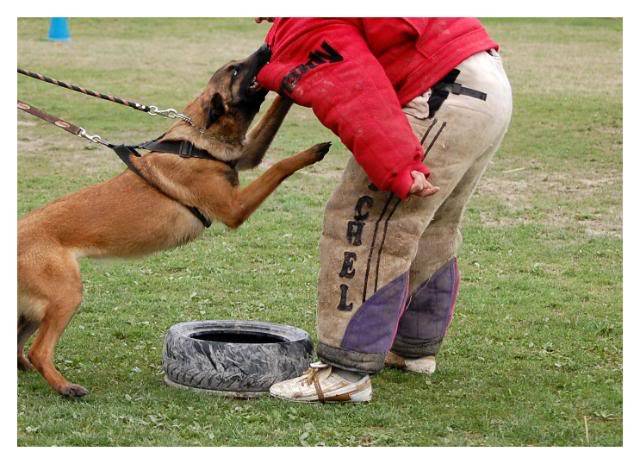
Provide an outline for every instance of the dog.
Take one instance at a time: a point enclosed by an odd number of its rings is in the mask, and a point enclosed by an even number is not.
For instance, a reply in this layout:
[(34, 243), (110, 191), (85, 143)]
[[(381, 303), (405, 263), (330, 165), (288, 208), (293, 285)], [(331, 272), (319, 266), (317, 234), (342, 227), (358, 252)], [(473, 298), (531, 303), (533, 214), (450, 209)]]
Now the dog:
[[(203, 230), (208, 220), (218, 220), (233, 229), (239, 227), (281, 182), (296, 171), (321, 160), (330, 148), (330, 143), (319, 144), (274, 164), (245, 188), (238, 187), (238, 170), (258, 167), (292, 104), (291, 100), (278, 96), (258, 123), (249, 131), (250, 126), (267, 94), (256, 82), (257, 72), (269, 61), (270, 51), (264, 46), (244, 60), (230, 62), (214, 73), (203, 92), (182, 110), (192, 122), (178, 121), (157, 141), (155, 146), (189, 144), (201, 157), (183, 157), (172, 153), (153, 151), (143, 156), (131, 156), (127, 161), (130, 168), (116, 177), (65, 196), (29, 213), (18, 221), (18, 325), (17, 330), (18, 368), (24, 370), (36, 369), (55, 391), (66, 397), (81, 397), (89, 393), (83, 386), (69, 382), (56, 368), (53, 362), (55, 346), (81, 302), (83, 290), (78, 260), (82, 258), (136, 257), (179, 246), (195, 239)], [(24, 354), (24, 344), (37, 331), (27, 358)]]

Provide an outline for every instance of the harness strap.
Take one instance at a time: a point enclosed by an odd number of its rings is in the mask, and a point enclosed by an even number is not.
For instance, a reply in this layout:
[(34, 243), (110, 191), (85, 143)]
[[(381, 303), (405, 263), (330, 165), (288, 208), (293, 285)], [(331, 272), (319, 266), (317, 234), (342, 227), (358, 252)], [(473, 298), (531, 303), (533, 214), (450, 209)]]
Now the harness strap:
[(209, 152), (203, 149), (198, 148), (191, 142), (185, 140), (181, 141), (175, 140), (159, 141), (164, 135), (164, 134), (156, 139), (135, 146), (135, 148), (141, 148), (152, 151), (176, 154), (184, 158), (197, 158), (217, 161), (226, 164), (234, 170), (238, 160), (223, 160), (215, 157)]
[(208, 151), (195, 147), (190, 141), (157, 141), (160, 139), (155, 139), (136, 146), (136, 148), (141, 148), (153, 151), (176, 154), (182, 157), (187, 158), (192, 157), (220, 161), (212, 156)]
[(453, 69), (439, 82), (432, 87), (431, 95), (428, 101), (429, 111), (429, 118), (432, 118), (444, 102), (450, 93), (457, 95), (464, 95), (486, 101), (487, 95), (486, 93), (477, 90), (462, 86), (461, 84), (455, 82), (461, 71), (457, 69)]
[[(142, 156), (131, 146), (122, 145), (119, 145), (111, 147), (128, 168), (150, 185), (171, 198), (175, 201), (180, 202), (174, 199), (152, 182), (144, 176), (131, 160), (131, 155), (138, 157)], [(210, 227), (212, 224), (211, 220), (204, 215), (199, 209), (193, 206), (184, 205), (204, 226), (206, 228)]]

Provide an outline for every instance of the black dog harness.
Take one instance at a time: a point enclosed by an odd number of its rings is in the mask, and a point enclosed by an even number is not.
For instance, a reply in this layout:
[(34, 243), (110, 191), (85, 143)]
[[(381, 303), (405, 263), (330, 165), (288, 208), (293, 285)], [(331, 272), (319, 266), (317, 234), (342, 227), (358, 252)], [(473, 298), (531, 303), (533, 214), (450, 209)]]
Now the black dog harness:
[[(108, 142), (97, 135), (90, 135), (81, 127), (51, 115), (22, 101), (18, 100), (17, 108), (52, 124), (72, 134), (113, 149), (126, 166), (149, 184), (175, 201), (180, 202), (169, 195), (148, 179), (135, 166), (131, 160), (131, 156), (142, 156), (135, 150), (140, 148), (158, 152), (177, 154), (184, 158), (197, 158), (214, 160), (222, 162), (234, 169), (236, 163), (217, 159), (205, 150), (196, 147), (189, 141), (159, 141), (164, 135), (156, 139), (136, 145), (118, 145)], [(150, 115), (157, 115), (172, 119), (179, 119), (194, 127), (195, 127), (191, 118), (171, 108), (164, 110), (152, 105), (147, 105), (130, 100), (102, 93), (62, 81), (37, 73), (18, 68), (18, 73), (52, 84), (68, 89), (130, 107), (135, 110), (142, 111)], [(211, 221), (195, 207), (187, 205), (183, 205), (193, 213), (202, 223), (206, 227), (211, 226)]]
[(142, 157), (136, 149), (144, 149), (157, 152), (176, 154), (184, 158), (196, 158), (212, 160), (227, 164), (230, 168), (235, 169), (236, 161), (227, 161), (216, 158), (207, 151), (196, 147), (189, 141), (159, 141), (165, 134), (150, 141), (135, 145), (113, 144), (96, 135), (90, 135), (81, 127), (51, 115), (18, 99), (17, 108), (52, 124), (72, 134), (102, 145), (112, 149), (128, 168), (157, 190), (173, 200), (183, 205), (207, 228), (213, 223), (195, 206), (185, 205), (165, 192), (144, 175), (131, 161), (131, 156)]
[[(183, 158), (197, 158), (218, 161), (226, 164), (233, 169), (235, 169), (235, 161), (225, 161), (214, 157), (208, 151), (195, 147), (191, 142), (185, 141), (159, 141), (164, 135), (164, 134), (156, 139), (136, 145), (114, 145), (110, 146), (129, 169), (135, 173), (149, 184), (167, 196), (169, 195), (144, 176), (131, 160), (131, 156), (141, 157), (140, 153), (135, 149), (144, 149), (157, 152), (176, 154)], [(196, 207), (182, 204), (203, 224), (205, 228), (211, 227), (212, 222)]]

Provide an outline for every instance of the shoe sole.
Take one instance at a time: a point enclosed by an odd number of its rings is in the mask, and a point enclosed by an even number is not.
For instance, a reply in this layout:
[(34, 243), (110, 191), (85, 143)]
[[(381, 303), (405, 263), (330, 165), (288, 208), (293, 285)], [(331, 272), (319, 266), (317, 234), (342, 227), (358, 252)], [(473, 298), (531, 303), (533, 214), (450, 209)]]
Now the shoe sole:
[[(372, 389), (369, 388), (363, 391), (354, 393), (355, 394), (350, 395), (348, 399), (339, 398), (339, 396), (335, 396), (331, 398), (325, 398), (324, 403), (355, 403), (370, 402), (372, 398)], [(276, 395), (277, 394), (270, 393), (270, 396), (283, 400), (294, 402), (303, 403), (322, 403), (318, 398), (309, 398), (311, 399), (289, 397)]]

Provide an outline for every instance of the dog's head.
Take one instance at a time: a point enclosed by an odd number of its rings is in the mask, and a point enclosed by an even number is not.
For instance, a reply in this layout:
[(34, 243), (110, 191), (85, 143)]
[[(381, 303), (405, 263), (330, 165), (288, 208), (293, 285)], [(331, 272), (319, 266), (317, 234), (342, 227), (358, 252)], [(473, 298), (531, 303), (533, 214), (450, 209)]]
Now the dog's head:
[(247, 132), (268, 91), (260, 87), (256, 81), (257, 74), (270, 59), (270, 51), (266, 44), (244, 60), (232, 61), (223, 66), (213, 74), (204, 90), (181, 111), (191, 118), (191, 122), (177, 121), (164, 135), (164, 140), (187, 140), (193, 143), (196, 147), (207, 150), (220, 159), (230, 161), (242, 155), (241, 147)]
[(258, 73), (270, 58), (270, 49), (265, 45), (245, 59), (240, 61), (231, 61), (216, 71), (210, 79), (206, 88), (201, 97), (202, 112), (204, 117), (203, 125), (205, 130), (209, 130), (212, 126), (217, 125), (229, 132), (245, 131), (259, 110), (261, 105), (268, 91), (260, 87), (256, 79)]

